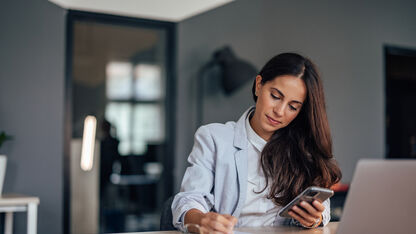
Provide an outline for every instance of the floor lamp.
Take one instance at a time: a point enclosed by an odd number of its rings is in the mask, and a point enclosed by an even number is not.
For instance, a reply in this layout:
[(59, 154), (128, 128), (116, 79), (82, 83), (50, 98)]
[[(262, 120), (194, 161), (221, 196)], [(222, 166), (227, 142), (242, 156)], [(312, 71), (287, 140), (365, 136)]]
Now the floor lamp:
[(215, 51), (211, 60), (203, 66), (201, 68), (198, 73), (197, 84), (197, 128), (202, 124), (203, 112), (203, 103), (204, 93), (203, 80), (208, 70), (215, 66), (219, 66), (220, 70), (222, 87), (226, 95), (230, 95), (231, 94), (238, 89), (249, 80), (253, 80), (257, 73), (257, 69), (252, 65), (246, 61), (243, 60), (236, 57), (232, 50), (229, 46), (227, 46), (222, 48)]

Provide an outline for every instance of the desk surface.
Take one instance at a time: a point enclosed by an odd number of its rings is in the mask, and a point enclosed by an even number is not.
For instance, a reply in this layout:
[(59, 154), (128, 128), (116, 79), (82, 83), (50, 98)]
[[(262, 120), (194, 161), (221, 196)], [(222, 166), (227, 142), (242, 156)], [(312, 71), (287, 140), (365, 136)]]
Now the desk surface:
[[(338, 222), (332, 222), (327, 225), (327, 226), (314, 229), (306, 229), (295, 227), (287, 227), (283, 226), (277, 227), (261, 227), (251, 228), (247, 227), (237, 228), (234, 233), (236, 234), (241, 233), (250, 233), (263, 234), (268, 233), (266, 234), (276, 233), (293, 234), (297, 233), (304, 234), (335, 234), (338, 226)], [(160, 231), (158, 232), (144, 232), (147, 234), (177, 234), (182, 232), (174, 231)], [(135, 233), (130, 233), (133, 234)]]
[(0, 196), (0, 206), (17, 205), (26, 205), (30, 203), (40, 204), (39, 203), (39, 198), (37, 197), (28, 196), (16, 194), (4, 194)]

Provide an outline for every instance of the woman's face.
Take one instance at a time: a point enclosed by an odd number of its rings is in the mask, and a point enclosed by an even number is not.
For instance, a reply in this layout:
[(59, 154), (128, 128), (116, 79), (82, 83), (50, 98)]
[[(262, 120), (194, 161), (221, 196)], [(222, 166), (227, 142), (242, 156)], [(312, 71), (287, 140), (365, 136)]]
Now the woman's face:
[(287, 126), (294, 120), (299, 113), (306, 97), (307, 91), (306, 85), (301, 78), (291, 75), (286, 75), (278, 76), (272, 80), (263, 84), (261, 83), (262, 77), (258, 75), (256, 78), (256, 83), (255, 87), (257, 99), (255, 112), (250, 121), (250, 123), (253, 129), (259, 136), (268, 141), (274, 132), (277, 130)]

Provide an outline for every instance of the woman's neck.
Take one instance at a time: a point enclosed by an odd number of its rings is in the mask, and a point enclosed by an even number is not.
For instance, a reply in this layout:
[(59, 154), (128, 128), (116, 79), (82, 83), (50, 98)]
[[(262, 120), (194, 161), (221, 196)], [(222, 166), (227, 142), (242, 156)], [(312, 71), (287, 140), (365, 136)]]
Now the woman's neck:
[(271, 137), (272, 134), (268, 134), (262, 133), (260, 125), (260, 121), (256, 115), (254, 110), (250, 115), (249, 118), (249, 122), (251, 127), (256, 133), (259, 136), (267, 142), (268, 142)]

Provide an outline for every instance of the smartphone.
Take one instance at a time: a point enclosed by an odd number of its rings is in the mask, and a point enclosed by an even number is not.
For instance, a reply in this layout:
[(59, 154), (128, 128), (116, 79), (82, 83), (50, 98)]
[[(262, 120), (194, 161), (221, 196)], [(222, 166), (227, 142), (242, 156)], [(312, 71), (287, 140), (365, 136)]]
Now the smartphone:
[(306, 189), (300, 194), (296, 197), (288, 204), (279, 211), (279, 216), (284, 217), (291, 218), (291, 217), (288, 213), (288, 212), (293, 206), (298, 205), (301, 201), (305, 201), (311, 203), (315, 200), (322, 202), (329, 198), (334, 194), (333, 190), (328, 189), (314, 186), (311, 186)]

